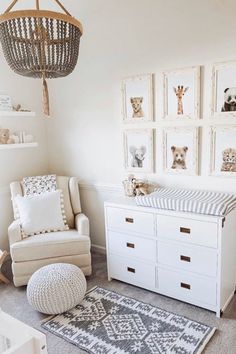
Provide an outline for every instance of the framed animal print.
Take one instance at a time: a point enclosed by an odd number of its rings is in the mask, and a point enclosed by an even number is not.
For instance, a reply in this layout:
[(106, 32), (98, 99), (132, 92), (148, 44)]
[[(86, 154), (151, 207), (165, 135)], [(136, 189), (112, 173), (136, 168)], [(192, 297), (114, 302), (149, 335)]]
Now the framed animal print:
[(140, 172), (149, 173), (153, 172), (153, 129), (139, 129), (137, 130), (125, 130), (123, 135), (124, 141), (124, 163), (126, 171), (135, 172)]
[(153, 78), (152, 74), (146, 74), (148, 75), (135, 76), (124, 79), (122, 83), (123, 109), (123, 121), (126, 123), (136, 123), (148, 121), (153, 121)]
[(236, 126), (220, 126), (215, 127), (211, 127), (210, 131), (211, 137), (211, 174), (217, 176), (232, 177), (236, 177)]
[(163, 72), (164, 88), (164, 111), (163, 118), (166, 119), (176, 120), (191, 119), (195, 119), (199, 118), (200, 112), (200, 72), (201, 74), (200, 66), (187, 68), (170, 71)]
[(212, 84), (212, 101), (211, 112), (213, 117), (223, 118), (224, 117), (236, 117), (236, 61), (231, 62), (215, 64), (213, 67)]
[(199, 128), (191, 127), (177, 127), (175, 128), (168, 128), (164, 129), (163, 138), (164, 139), (163, 146), (163, 154), (164, 170), (166, 173), (188, 175), (198, 175), (198, 158), (199, 132)]

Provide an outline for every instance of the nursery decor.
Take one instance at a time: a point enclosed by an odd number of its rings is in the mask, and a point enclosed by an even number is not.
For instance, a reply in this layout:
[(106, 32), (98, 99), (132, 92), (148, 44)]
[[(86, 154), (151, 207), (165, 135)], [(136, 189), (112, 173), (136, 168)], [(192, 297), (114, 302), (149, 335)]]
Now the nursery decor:
[(96, 287), (87, 292), (85, 297), (81, 304), (61, 315), (56, 316), (48, 320), (42, 324), (43, 328), (92, 354), (103, 353), (144, 353), (148, 354), (157, 353), (177, 353), (200, 354), (215, 332), (215, 328), (166, 311), (156, 307), (105, 289), (100, 287)]
[(139, 129), (137, 130), (125, 130), (123, 134), (124, 144), (124, 158), (125, 170), (133, 172), (153, 172), (153, 129), (145, 129), (143, 130)]
[(222, 118), (227, 117), (236, 117), (236, 61), (230, 61), (232, 62), (220, 63), (213, 65), (212, 86), (212, 105), (211, 109), (213, 117), (218, 117)]
[(236, 126), (218, 126), (216, 127), (211, 127), (210, 131), (211, 139), (211, 174), (214, 175), (227, 177), (236, 177)]
[(198, 174), (198, 143), (199, 128), (191, 127), (181, 127), (177, 128), (168, 128), (164, 129), (163, 155), (164, 169), (165, 172), (175, 174), (194, 175)]
[(0, 127), (0, 144), (13, 144), (15, 143), (14, 139), (11, 138), (10, 134), (10, 130), (8, 129), (3, 128), (1, 129)]
[(11, 97), (7, 95), (0, 95), (0, 111), (10, 111), (12, 110), (12, 106)]
[(144, 181), (136, 179), (134, 176), (135, 175), (129, 175), (127, 179), (122, 182), (124, 189), (125, 195), (129, 197), (134, 197), (140, 195), (145, 195), (149, 193), (149, 189), (151, 186), (150, 184)]
[(78, 60), (80, 40), (83, 31), (81, 23), (73, 17), (64, 7), (59, 0), (53, 0), (57, 3), (64, 13), (42, 10), (39, 7), (40, 0), (36, 0), (36, 9), (30, 10), (10, 11), (19, 0), (14, 0), (0, 17), (0, 41), (2, 45), (4, 55), (11, 69), (20, 75), (42, 79), (43, 85), (43, 108), (45, 115), (50, 116), (48, 91), (46, 79), (62, 77), (69, 75), (74, 69)]
[(147, 75), (143, 75), (135, 76), (124, 79), (122, 83), (123, 113), (123, 119), (125, 123), (135, 123), (153, 120), (153, 77), (151, 73)]
[(171, 119), (180, 120), (184, 118), (193, 119), (199, 118), (200, 110), (200, 66), (187, 68), (163, 72), (164, 88), (164, 119)]
[(59, 314), (67, 311), (77, 305), (83, 300), (86, 290), (86, 280), (84, 275), (80, 268), (72, 264), (57, 263), (45, 266), (36, 271), (30, 278), (27, 288), (27, 297), (30, 304), (37, 311), (47, 314)]

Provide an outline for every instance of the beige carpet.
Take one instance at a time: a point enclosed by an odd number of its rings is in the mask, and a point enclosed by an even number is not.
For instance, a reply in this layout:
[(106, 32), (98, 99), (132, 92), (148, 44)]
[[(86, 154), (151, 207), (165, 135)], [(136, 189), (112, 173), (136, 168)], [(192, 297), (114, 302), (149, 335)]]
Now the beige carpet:
[[(236, 354), (236, 295), (221, 319), (216, 318), (215, 314), (209, 311), (174, 300), (127, 284), (116, 281), (108, 282), (106, 272), (106, 261), (104, 256), (99, 254), (93, 254), (93, 276), (89, 277), (88, 282), (88, 290), (94, 286), (98, 285), (137, 299), (176, 313), (188, 317), (193, 320), (199, 321), (205, 323), (210, 326), (217, 327), (218, 330), (205, 349), (204, 354)], [(46, 317), (33, 310), (27, 303), (25, 287), (16, 288), (12, 285), (7, 286), (0, 283), (0, 306), (4, 311), (35, 328), (42, 330), (40, 327), (40, 321)], [(47, 332), (48, 354), (79, 354), (84, 353), (71, 344)], [(9, 274), (10, 261), (5, 266), (5, 271)]]

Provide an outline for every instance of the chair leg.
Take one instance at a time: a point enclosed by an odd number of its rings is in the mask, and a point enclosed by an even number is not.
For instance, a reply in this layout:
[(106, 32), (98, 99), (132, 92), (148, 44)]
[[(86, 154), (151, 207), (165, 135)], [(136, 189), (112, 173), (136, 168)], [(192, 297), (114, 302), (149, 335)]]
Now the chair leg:
[(2, 282), (6, 284), (10, 284), (10, 282), (1, 272), (0, 275), (0, 282)]
[(9, 252), (6, 251), (2, 252), (2, 253), (0, 257), (0, 282), (2, 282), (6, 284), (9, 284), (10, 282), (1, 272), (1, 267), (5, 260), (8, 255), (8, 253)]

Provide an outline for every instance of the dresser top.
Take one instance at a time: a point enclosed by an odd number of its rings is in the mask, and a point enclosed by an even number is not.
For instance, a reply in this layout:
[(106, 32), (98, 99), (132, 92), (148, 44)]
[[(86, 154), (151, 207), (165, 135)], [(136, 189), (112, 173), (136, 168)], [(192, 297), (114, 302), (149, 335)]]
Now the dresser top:
[(206, 221), (210, 222), (214, 222), (216, 223), (225, 218), (220, 216), (206, 215), (197, 213), (183, 212), (165, 209), (160, 209), (152, 207), (150, 207), (138, 206), (135, 201), (135, 197), (118, 196), (107, 200), (104, 202), (104, 206), (107, 207), (112, 207), (124, 209), (133, 210), (151, 213), (162, 215), (166, 215), (178, 217), (182, 217), (192, 219)]

